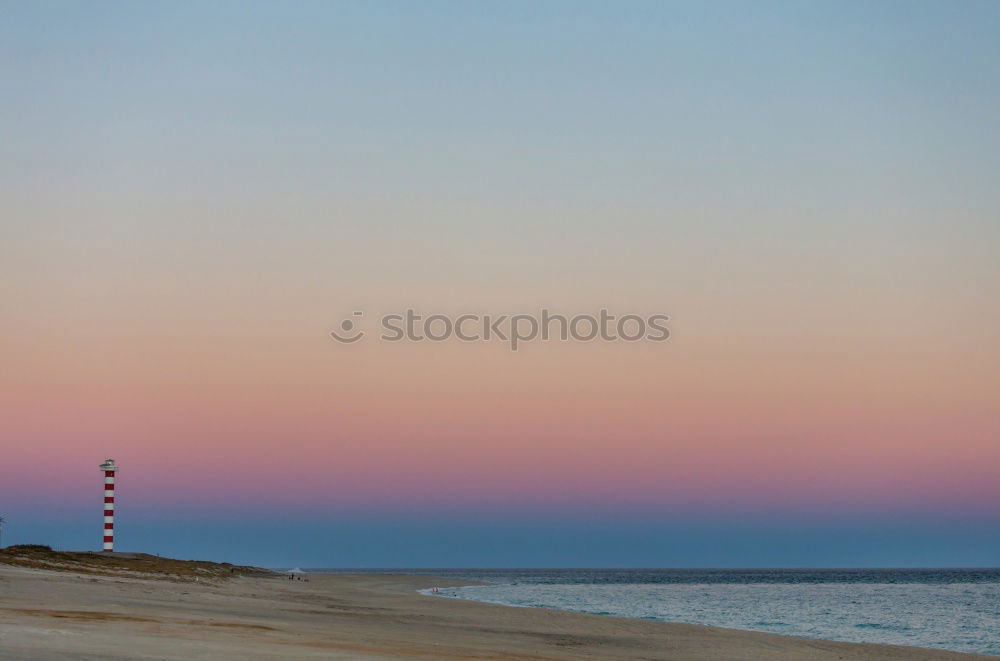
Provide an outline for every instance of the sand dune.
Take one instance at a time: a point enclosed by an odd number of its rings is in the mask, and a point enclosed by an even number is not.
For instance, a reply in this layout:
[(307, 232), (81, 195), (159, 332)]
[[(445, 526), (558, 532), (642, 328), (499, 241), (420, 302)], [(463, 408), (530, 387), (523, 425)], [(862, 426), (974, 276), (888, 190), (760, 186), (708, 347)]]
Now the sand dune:
[(723, 659), (910, 660), (991, 658), (911, 648), (829, 642), (692, 625), (663, 623), (536, 609), (515, 608), (417, 595), (416, 589), (456, 584), (446, 579), (392, 575), (311, 575), (308, 582), (240, 575), (230, 579), (189, 577), (179, 582), (130, 576), (100, 575), (0, 565), (0, 659), (487, 659)]

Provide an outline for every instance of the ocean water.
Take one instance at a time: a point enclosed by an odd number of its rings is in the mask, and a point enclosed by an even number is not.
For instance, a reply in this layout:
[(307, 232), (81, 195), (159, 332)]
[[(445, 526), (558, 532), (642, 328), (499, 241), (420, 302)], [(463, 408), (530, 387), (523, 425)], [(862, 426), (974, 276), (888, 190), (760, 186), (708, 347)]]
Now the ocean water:
[(428, 574), (495, 583), (488, 586), (441, 588), (437, 595), (518, 606), (555, 608), (598, 614), (710, 625), (842, 641), (886, 643), (1000, 655), (1000, 569), (716, 570), (608, 570), (604, 569), (526, 570), (396, 569), (392, 572)]

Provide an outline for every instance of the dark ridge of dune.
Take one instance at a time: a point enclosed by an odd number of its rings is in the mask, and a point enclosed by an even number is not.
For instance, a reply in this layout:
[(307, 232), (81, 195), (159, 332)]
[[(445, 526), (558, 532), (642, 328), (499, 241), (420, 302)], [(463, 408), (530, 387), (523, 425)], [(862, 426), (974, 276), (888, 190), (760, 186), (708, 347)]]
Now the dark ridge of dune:
[(254, 576), (258, 577), (277, 576), (274, 572), (266, 569), (205, 561), (172, 559), (143, 553), (56, 551), (45, 545), (26, 544), (6, 547), (0, 550), (0, 564), (29, 568), (106, 575), (116, 575), (178, 581), (226, 580), (240, 576)]

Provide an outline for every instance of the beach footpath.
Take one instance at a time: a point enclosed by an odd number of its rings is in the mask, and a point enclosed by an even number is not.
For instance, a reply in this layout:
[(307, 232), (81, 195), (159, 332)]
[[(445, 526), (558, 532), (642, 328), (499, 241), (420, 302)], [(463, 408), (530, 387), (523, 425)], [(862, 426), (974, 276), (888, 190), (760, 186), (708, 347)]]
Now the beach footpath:
[(417, 590), (471, 583), (431, 577), (377, 574), (309, 574), (307, 582), (252, 567), (180, 561), (141, 555), (60, 554), (38, 547), (32, 551), (0, 551), (0, 659), (28, 659), (544, 659), (827, 660), (929, 660), (995, 658), (942, 651), (880, 645), (841, 643), (684, 624), (665, 623), (538, 609), (508, 607), (418, 594)]

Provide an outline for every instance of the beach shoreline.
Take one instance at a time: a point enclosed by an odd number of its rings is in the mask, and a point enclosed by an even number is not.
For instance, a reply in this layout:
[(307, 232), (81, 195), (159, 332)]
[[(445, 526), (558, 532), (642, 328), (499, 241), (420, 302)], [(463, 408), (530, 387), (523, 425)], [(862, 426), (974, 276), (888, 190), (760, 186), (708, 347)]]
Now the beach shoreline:
[(148, 659), (152, 658), (327, 659), (751, 659), (987, 659), (991, 657), (936, 650), (861, 643), (844, 643), (688, 624), (667, 623), (549, 609), (513, 607), (461, 599), (439, 598), (417, 592), (423, 589), (469, 585), (477, 582), (424, 576), (381, 574), (311, 574), (303, 581), (251, 576), (176, 581), (129, 576), (100, 575), (0, 565), (0, 656), (6, 659)]

